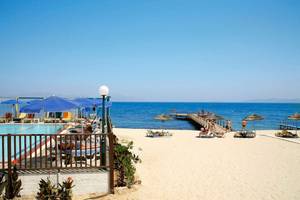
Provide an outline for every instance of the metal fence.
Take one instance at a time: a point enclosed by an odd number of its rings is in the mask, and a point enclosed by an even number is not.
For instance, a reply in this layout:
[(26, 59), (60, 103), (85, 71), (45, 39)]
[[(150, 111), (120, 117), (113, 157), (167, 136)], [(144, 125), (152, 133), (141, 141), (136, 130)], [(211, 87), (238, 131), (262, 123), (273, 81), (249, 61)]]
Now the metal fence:
[(25, 171), (53, 170), (70, 169), (100, 169), (109, 170), (109, 190), (112, 194), (114, 190), (114, 174), (113, 170), (114, 166), (114, 137), (110, 120), (108, 120), (107, 129), (108, 134), (86, 134), (84, 133), (68, 134), (8, 134), (0, 135), (0, 148), (1, 152), (0, 159), (0, 170), (11, 174), (13, 166), (16, 166), (18, 170)]
[(108, 150), (107, 148), (103, 150), (103, 143), (102, 141), (107, 139), (107, 134), (59, 134), (55, 135), (51, 134), (7, 134), (3, 135), (0, 135), (1, 153), (1, 168), (5, 170), (9, 169), (9, 163), (16, 166), (20, 170), (36, 170), (59, 169), (82, 168), (108, 168), (108, 167), (101, 157), (106, 157)]

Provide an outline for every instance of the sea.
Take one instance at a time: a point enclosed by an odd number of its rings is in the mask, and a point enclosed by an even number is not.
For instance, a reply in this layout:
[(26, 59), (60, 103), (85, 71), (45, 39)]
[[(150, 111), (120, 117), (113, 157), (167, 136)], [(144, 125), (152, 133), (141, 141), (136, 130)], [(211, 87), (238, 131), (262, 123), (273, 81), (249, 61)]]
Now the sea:
[[(264, 120), (261, 121), (249, 122), (249, 126), (253, 127), (258, 130), (277, 129), (279, 128), (279, 123), (283, 121), (287, 120), (288, 116), (297, 112), (300, 113), (300, 103), (181, 103), (137, 102), (116, 102), (112, 104), (111, 113), (112, 120), (116, 127), (129, 128), (144, 128), (148, 129), (155, 128), (178, 129), (185, 129), (194, 130), (195, 126), (187, 121), (179, 120), (171, 120), (163, 122), (154, 119), (157, 115), (164, 114), (169, 114), (173, 112), (182, 113), (191, 113), (198, 112), (202, 110), (209, 111), (222, 116), (226, 119), (231, 120), (234, 129), (237, 130), (241, 128), (241, 121), (247, 116), (254, 113), (263, 116)], [(290, 124), (297, 125), (296, 121), (289, 121)], [(298, 125), (300, 126), (300, 121)]]
[[(169, 114), (174, 112), (181, 113), (191, 113), (198, 112), (202, 110), (213, 112), (224, 117), (224, 118), (232, 121), (233, 128), (237, 130), (241, 128), (241, 122), (246, 116), (254, 113), (263, 116), (264, 120), (260, 121), (250, 122), (257, 130), (278, 129), (280, 121), (287, 120), (288, 116), (297, 112), (300, 113), (300, 103), (201, 103), (183, 103), (151, 102), (113, 102), (110, 111), (111, 118), (115, 127), (124, 128), (129, 128), (158, 129), (162, 128), (167, 129), (185, 129), (194, 130), (195, 128), (192, 124), (187, 121), (174, 119), (164, 122), (153, 119), (158, 115), (163, 114)], [(0, 105), (0, 116), (3, 116), (5, 112), (8, 112), (12, 110), (10, 105)], [(290, 124), (297, 125), (296, 121), (289, 121)], [(299, 121), (298, 126), (300, 126), (300, 122)]]

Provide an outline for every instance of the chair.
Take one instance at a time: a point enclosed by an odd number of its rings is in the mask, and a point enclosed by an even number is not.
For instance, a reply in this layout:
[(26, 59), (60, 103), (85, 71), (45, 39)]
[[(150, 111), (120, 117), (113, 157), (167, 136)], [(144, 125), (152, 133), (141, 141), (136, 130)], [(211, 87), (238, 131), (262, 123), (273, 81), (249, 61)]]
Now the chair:
[(0, 117), (0, 123), (5, 123), (6, 121), (7, 120), (3, 117)]
[(12, 119), (12, 113), (5, 113), (5, 120), (7, 123), (11, 121)]
[(162, 131), (152, 130), (147, 130), (146, 137), (159, 137), (168, 136), (172, 136), (172, 134), (167, 131), (163, 130)]
[(244, 130), (237, 131), (234, 135), (235, 138), (252, 138), (256, 137), (256, 132), (254, 131), (252, 131), (244, 129)]
[(215, 137), (214, 133), (209, 130), (210, 129), (201, 128), (201, 129), (198, 136), (200, 138), (211, 138)]
[(225, 131), (216, 131), (215, 130), (214, 135), (219, 138), (224, 138), (226, 133)]
[(22, 120), (24, 124), (25, 123), (32, 123), (34, 119), (34, 114), (27, 114), (25, 118)]
[(72, 113), (70, 112), (64, 112), (63, 115), (62, 121), (65, 123), (72, 121)]
[(298, 135), (295, 133), (293, 133), (287, 130), (283, 130), (280, 132), (275, 133), (276, 138), (277, 137), (290, 138), (298, 138)]

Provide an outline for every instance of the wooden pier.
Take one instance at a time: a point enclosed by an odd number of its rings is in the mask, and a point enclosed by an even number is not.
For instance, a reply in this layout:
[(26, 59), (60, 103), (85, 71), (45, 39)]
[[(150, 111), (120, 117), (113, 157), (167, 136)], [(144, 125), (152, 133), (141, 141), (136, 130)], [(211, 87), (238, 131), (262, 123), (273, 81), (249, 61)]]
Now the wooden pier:
[[(215, 131), (220, 132), (227, 132), (225, 120), (209, 120), (209, 118), (207, 118), (207, 115), (200, 115), (196, 113), (189, 113), (191, 114), (183, 113), (174, 113), (170, 115), (177, 119), (181, 120), (185, 120), (190, 121), (195, 124), (199, 126), (200, 128), (204, 127), (208, 127), (208, 125), (209, 123), (214, 126)], [(215, 116), (212, 112), (211, 114), (210, 112), (211, 116)]]

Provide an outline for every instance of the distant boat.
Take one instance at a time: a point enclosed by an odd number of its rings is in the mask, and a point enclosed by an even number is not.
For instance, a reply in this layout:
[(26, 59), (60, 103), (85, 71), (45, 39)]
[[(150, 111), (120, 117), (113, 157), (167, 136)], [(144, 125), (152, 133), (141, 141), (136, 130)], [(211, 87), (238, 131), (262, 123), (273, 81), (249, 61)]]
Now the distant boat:
[(167, 121), (172, 119), (173, 118), (169, 115), (161, 114), (162, 115), (157, 115), (154, 119), (162, 121)]

